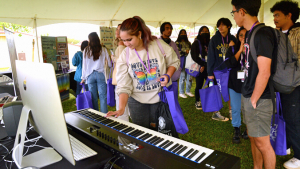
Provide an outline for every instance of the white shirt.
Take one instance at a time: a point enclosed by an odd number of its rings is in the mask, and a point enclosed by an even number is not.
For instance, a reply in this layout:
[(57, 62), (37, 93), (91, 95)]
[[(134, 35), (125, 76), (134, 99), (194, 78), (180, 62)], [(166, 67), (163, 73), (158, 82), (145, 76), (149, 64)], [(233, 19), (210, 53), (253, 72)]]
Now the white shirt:
[(83, 52), (83, 56), (82, 71), (82, 77), (80, 77), (84, 80), (88, 79), (87, 78), (94, 70), (100, 72), (105, 73), (104, 68), (105, 70), (105, 58), (108, 62), (108, 66), (111, 67), (111, 64), (109, 56), (107, 51), (105, 47), (102, 46), (102, 50), (101, 55), (100, 55), (98, 60), (94, 61), (93, 59), (92, 52), (89, 57), (86, 55), (86, 51), (87, 47)]

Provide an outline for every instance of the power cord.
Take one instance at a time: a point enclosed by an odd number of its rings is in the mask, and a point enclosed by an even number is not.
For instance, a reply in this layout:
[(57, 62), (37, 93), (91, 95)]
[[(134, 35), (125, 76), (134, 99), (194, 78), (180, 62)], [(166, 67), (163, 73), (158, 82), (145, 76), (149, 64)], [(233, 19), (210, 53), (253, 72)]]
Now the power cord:
[(109, 163), (110, 163), (112, 159), (116, 157), (117, 156), (114, 156), (108, 160), (104, 166), (104, 169), (109, 169), (110, 165)]
[(112, 169), (112, 168), (116, 161), (120, 159), (122, 157), (119, 156), (111, 165), (110, 169)]

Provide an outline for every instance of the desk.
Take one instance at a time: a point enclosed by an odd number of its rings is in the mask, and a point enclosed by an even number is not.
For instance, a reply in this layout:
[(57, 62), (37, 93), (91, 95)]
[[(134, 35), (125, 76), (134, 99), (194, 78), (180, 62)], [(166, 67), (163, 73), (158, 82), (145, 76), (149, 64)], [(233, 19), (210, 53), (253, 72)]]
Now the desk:
[[(108, 160), (113, 156), (111, 152), (105, 149), (93, 142), (76, 133), (72, 132), (74, 131), (69, 130), (69, 134), (73, 135), (76, 138), (91, 148), (98, 153), (97, 155), (80, 161), (76, 161), (76, 165), (74, 166), (70, 163), (64, 158), (60, 161), (56, 163), (49, 166), (43, 167), (46, 169), (62, 169), (60, 168), (67, 169), (96, 169), (103, 168), (103, 167)], [(45, 146), (46, 147), (50, 147), (50, 146), (45, 140), (41, 139), (37, 142), (37, 145)], [(36, 151), (41, 149), (38, 147), (33, 147), (29, 149), (28, 154), (29, 154)], [(39, 135), (36, 134), (38, 133), (33, 132), (29, 132), (28, 135), (29, 137), (34, 138)], [(2, 125), (1, 124), (0, 131), (0, 140), (3, 135), (5, 131)], [(0, 169), (6, 169), (5, 163), (6, 162), (2, 161), (0, 163)], [(10, 151), (13, 146), (14, 142), (12, 142), (7, 145), (7, 147)], [(4, 150), (1, 146), (0, 148), (0, 155), (5, 154), (6, 150)], [(14, 163), (11, 168), (13, 169), (17, 169), (17, 167)], [(6, 158), (7, 160), (11, 160), (11, 155)], [(8, 164), (8, 168), (10, 167), (9, 164), (11, 163), (6, 163)], [(2, 159), (2, 155), (0, 159), (1, 160)]]

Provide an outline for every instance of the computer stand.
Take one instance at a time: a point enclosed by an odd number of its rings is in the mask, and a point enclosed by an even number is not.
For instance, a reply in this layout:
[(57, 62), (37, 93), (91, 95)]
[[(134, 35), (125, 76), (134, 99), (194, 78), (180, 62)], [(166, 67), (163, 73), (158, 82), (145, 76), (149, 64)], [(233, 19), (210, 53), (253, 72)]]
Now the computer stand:
[(13, 159), (18, 167), (19, 168), (21, 168), (29, 166), (33, 166), (38, 167), (40, 168), (57, 162), (63, 159), (62, 158), (53, 148), (46, 148), (30, 154), (23, 157), (23, 152), (25, 139), (28, 120), (29, 115), (31, 110), (25, 105), (22, 110), (18, 128), (14, 145), (13, 153), (12, 155)]

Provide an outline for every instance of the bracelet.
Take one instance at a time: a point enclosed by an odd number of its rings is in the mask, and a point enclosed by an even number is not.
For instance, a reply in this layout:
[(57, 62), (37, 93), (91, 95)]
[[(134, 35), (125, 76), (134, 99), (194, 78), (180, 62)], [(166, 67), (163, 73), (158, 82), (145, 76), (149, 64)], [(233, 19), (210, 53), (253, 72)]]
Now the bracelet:
[(168, 84), (170, 80), (170, 76), (167, 74), (163, 74), (167, 76), (168, 76), (169, 80), (168, 78)]

